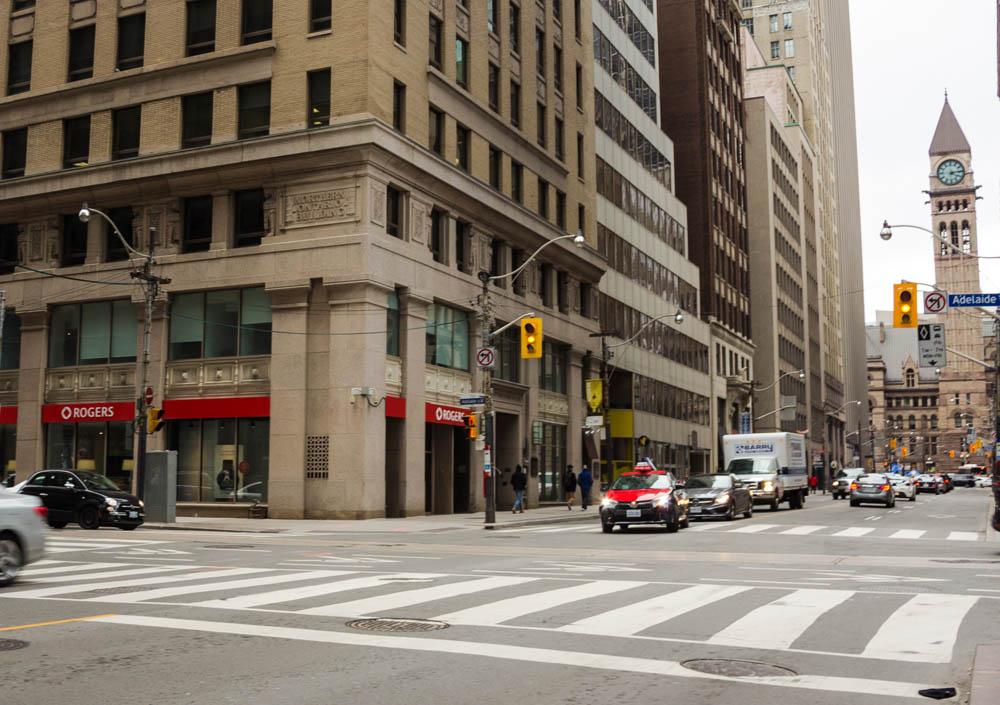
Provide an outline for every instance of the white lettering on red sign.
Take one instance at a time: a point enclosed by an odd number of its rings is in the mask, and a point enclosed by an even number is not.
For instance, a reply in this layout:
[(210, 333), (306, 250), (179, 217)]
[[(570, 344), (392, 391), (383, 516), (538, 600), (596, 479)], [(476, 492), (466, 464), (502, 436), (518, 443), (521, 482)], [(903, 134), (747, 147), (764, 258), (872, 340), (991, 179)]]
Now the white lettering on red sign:
[(114, 415), (114, 408), (109, 406), (71, 407), (65, 406), (60, 409), (60, 415), (62, 419), (67, 421), (74, 420), (86, 420), (112, 418)]
[(440, 406), (435, 409), (435, 417), (437, 421), (445, 421), (455, 423), (464, 423), (464, 418), (466, 414), (464, 410), (448, 409)]

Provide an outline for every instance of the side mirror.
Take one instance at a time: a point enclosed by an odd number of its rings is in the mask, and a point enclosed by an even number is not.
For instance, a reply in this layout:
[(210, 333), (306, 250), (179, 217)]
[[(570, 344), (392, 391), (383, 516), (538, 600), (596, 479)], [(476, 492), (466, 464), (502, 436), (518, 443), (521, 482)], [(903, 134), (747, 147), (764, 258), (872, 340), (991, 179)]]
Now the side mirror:
[(11, 474), (5, 479), (4, 484), (8, 488), (12, 488), (15, 483), (15, 475)]

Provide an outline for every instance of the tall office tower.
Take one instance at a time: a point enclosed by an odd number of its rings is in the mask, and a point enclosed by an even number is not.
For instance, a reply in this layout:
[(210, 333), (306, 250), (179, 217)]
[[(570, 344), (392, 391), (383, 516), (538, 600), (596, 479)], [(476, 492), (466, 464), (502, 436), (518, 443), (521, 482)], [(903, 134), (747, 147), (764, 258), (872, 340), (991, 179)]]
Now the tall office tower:
[[(680, 473), (710, 470), (713, 449), (710, 414), (709, 325), (698, 317), (699, 272), (688, 258), (687, 210), (673, 192), (674, 145), (659, 125), (657, 30), (655, 8), (650, 0), (625, 0), (614, 2), (593, 1), (594, 35), (598, 245), (607, 258), (609, 270), (600, 283), (602, 329), (610, 334), (603, 342), (611, 355), (607, 370), (610, 442), (604, 447), (611, 455), (614, 473), (631, 467), (637, 457), (649, 456), (659, 465)], [(605, 477), (610, 477), (613, 469), (605, 464)]]

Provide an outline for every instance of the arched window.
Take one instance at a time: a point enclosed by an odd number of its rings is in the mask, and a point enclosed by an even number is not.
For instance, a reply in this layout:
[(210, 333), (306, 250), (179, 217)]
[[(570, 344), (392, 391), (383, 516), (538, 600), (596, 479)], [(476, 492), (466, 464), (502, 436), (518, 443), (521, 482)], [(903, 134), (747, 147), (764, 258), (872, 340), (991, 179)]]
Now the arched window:
[(953, 418), (954, 422), (954, 428), (962, 428), (962, 414), (956, 411)]
[(925, 414), (921, 416), (920, 424), (920, 428), (925, 430), (928, 426), (928, 418)]
[(968, 210), (968, 200), (963, 198), (962, 203), (962, 210)]
[(971, 233), (968, 221), (962, 221), (961, 229), (962, 243), (962, 248), (964, 253), (971, 253)]
[(950, 249), (947, 245), (947, 224), (941, 221), (939, 229), (940, 249), (941, 256), (946, 256), (950, 254)]
[(951, 221), (950, 225), (951, 237), (951, 242), (956, 248), (959, 246), (958, 223), (955, 221)]
[(931, 429), (937, 429), (938, 427), (938, 418), (936, 415), (932, 415), (930, 419)]
[(902, 415), (897, 415), (896, 418), (896, 423), (897, 427), (901, 429), (903, 423), (903, 419)]
[(908, 429), (912, 430), (916, 428), (916, 420), (914, 415), (910, 415), (908, 418)]
[(915, 387), (915, 375), (913, 369), (907, 369), (905, 375), (905, 383), (906, 387)]
[(942, 201), (938, 201), (937, 204), (937, 209), (939, 212), (943, 210), (943, 203)]

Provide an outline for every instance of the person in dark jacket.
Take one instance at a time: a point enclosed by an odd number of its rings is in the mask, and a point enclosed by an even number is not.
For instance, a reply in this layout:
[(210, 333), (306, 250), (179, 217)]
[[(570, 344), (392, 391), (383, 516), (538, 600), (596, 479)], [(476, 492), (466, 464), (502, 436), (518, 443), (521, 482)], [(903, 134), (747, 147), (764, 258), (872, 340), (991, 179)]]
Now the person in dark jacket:
[(577, 487), (577, 479), (572, 465), (568, 465), (563, 477), (563, 488), (565, 493), (567, 506), (568, 510), (571, 510)]
[(581, 509), (585, 511), (588, 505), (590, 490), (593, 483), (593, 478), (588, 468), (585, 464), (577, 479), (578, 484), (581, 492)]
[(511, 486), (516, 494), (516, 499), (513, 505), (512, 513), (524, 512), (524, 493), (527, 486), (527, 476), (523, 473), (520, 465), (518, 463), (511, 478)]

